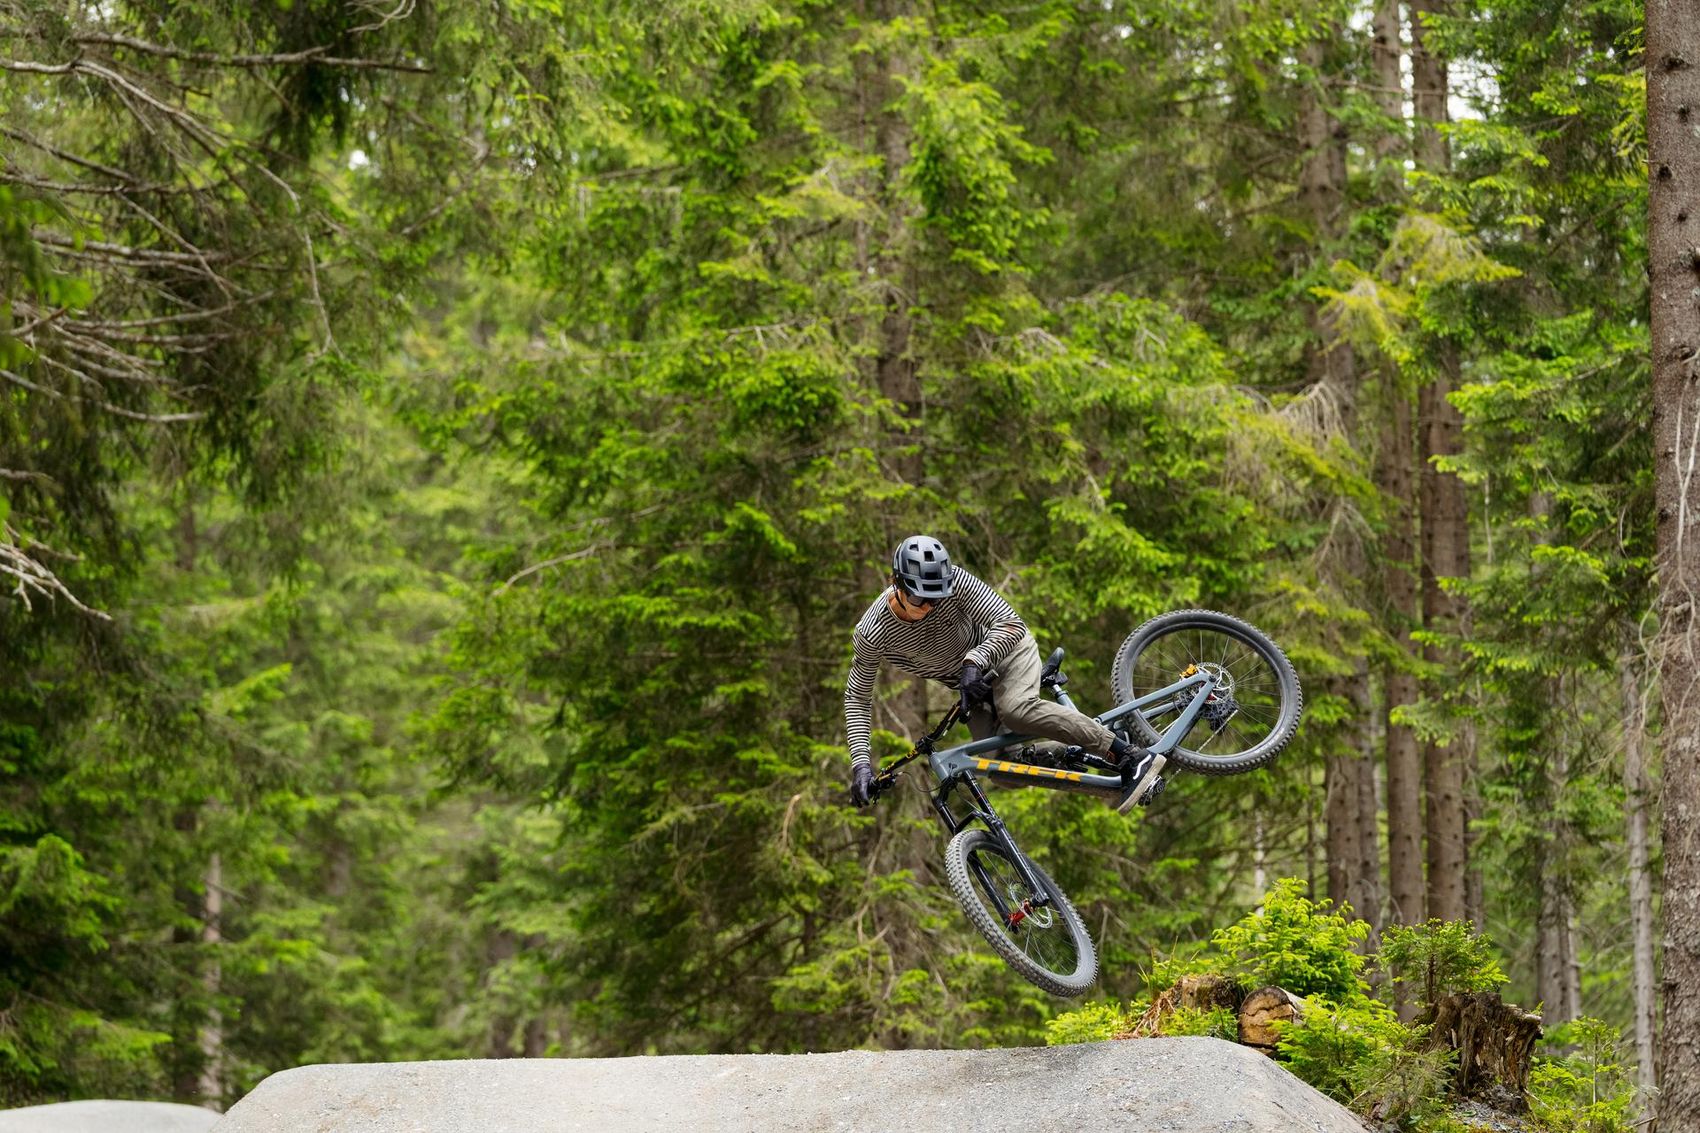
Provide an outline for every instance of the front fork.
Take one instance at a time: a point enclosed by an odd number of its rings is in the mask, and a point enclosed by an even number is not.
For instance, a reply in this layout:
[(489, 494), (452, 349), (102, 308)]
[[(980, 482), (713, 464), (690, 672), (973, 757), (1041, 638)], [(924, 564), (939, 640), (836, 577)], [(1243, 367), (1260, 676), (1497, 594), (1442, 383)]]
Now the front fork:
[[(967, 863), (984, 891), (988, 894), (1007, 927), (1013, 927), (1026, 918), (1033, 909), (1050, 905), (1050, 898), (1044, 886), (1039, 883), (1025, 855), (1014, 842), (1001, 818), (992, 807), (977, 780), (971, 775), (963, 773), (944, 781), (931, 797), (931, 803), (952, 837), (976, 818), (980, 819), (999, 843), (1010, 853), (1031, 896), (1021, 908), (1011, 909), (977, 858), (970, 858)], [(968, 816), (959, 821), (949, 807), (948, 795), (959, 784), (972, 795), (974, 804)]]

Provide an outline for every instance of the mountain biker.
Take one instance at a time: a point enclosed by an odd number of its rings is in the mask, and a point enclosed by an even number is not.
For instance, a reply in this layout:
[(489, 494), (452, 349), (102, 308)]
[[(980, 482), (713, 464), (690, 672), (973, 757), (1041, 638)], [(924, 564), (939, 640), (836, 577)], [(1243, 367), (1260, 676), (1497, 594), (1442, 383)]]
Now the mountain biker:
[(1101, 723), (1073, 709), (1040, 697), (1041, 662), (1034, 637), (1007, 601), (986, 583), (953, 563), (943, 545), (931, 536), (917, 535), (902, 540), (893, 551), (891, 584), (868, 608), (854, 631), (855, 656), (845, 690), (846, 733), (851, 759), (850, 796), (856, 807), (868, 805), (873, 778), (870, 745), (873, 688), (882, 662), (910, 674), (936, 680), (958, 691), (975, 740), (994, 734), (999, 717), (1006, 730), (1072, 744), (1113, 761), (1121, 770), (1124, 789), (1117, 808), (1124, 813), (1138, 801), (1149, 801), (1160, 789), (1163, 758), (1127, 742)]

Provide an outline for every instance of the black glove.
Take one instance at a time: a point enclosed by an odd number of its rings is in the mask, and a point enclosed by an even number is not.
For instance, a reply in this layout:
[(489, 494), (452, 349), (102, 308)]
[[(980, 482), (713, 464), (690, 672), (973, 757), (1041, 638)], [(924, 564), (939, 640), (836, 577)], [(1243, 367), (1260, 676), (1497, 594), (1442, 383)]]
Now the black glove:
[(983, 675), (979, 665), (971, 661), (966, 661), (962, 666), (959, 678), (959, 687), (964, 714), (971, 713), (975, 707), (992, 701), (993, 687), (992, 682)]
[(874, 775), (869, 764), (865, 762), (859, 762), (852, 765), (850, 784), (850, 798), (853, 805), (859, 808), (867, 806), (871, 800), (871, 792), (874, 780)]

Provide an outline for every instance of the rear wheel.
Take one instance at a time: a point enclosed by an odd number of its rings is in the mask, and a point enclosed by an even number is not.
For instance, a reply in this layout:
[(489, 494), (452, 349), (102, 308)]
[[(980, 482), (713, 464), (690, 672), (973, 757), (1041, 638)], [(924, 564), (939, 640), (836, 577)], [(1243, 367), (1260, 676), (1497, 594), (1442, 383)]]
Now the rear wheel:
[[(1248, 771), (1271, 761), (1293, 738), (1302, 712), (1302, 694), (1296, 673), (1282, 651), (1260, 630), (1236, 618), (1209, 610), (1184, 610), (1161, 615), (1135, 630), (1122, 644), (1112, 669), (1112, 689), (1119, 704), (1153, 693), (1201, 670), (1215, 677), (1215, 689), (1168, 757), (1169, 762), (1198, 773), (1218, 776)], [(1154, 745), (1192, 701), (1178, 697), (1169, 703), (1126, 715), (1138, 743)]]
[(1072, 904), (1042, 869), (1031, 867), (1047, 901), (1040, 904), (1009, 851), (986, 830), (976, 828), (961, 830), (946, 847), (946, 871), (950, 887), (967, 916), (1008, 965), (1033, 984), (1054, 995), (1071, 998), (1084, 994), (1097, 979), (1097, 961), (1094, 945)]

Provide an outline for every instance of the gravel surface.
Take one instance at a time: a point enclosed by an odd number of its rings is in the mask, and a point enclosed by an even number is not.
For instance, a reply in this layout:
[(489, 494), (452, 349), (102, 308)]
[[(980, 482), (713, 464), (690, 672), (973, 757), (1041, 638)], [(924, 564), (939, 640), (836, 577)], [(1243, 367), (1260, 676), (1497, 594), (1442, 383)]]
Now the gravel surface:
[(108, 1100), (86, 1100), (0, 1111), (0, 1133), (207, 1133), (221, 1117), (214, 1110), (169, 1103)]
[(273, 1074), (226, 1114), (213, 1133), (539, 1133), (576, 1130), (627, 1131), (733, 1130), (838, 1133), (903, 1129), (1094, 1133), (1365, 1133), (1356, 1118), (1258, 1053), (1214, 1038), (1166, 1038), (989, 1051), (852, 1051), (828, 1054), (512, 1060), (309, 1066)]

